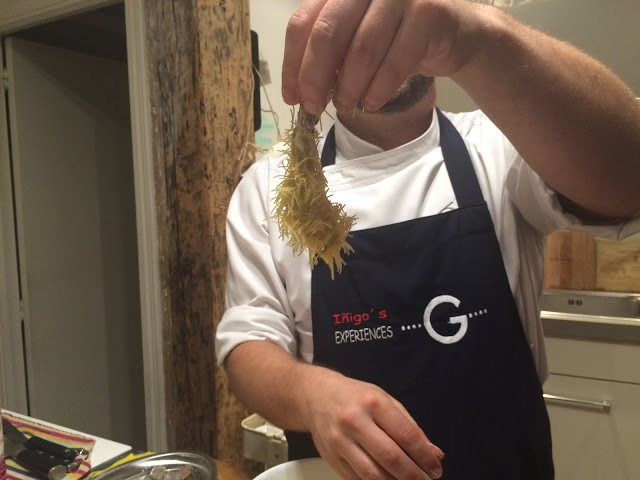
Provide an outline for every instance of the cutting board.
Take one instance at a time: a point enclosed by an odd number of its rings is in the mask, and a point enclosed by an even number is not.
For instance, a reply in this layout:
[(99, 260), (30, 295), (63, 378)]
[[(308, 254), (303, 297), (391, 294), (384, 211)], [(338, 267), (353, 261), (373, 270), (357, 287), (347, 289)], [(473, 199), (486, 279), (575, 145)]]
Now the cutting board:
[(596, 290), (596, 244), (594, 236), (584, 233), (568, 231), (558, 231), (548, 236), (546, 242), (545, 265), (545, 288), (584, 290)]
[(597, 277), (597, 289), (600, 290), (614, 292), (629, 292), (640, 293), (640, 241), (631, 240), (623, 241), (614, 241), (597, 238), (596, 243), (597, 261), (596, 265)]

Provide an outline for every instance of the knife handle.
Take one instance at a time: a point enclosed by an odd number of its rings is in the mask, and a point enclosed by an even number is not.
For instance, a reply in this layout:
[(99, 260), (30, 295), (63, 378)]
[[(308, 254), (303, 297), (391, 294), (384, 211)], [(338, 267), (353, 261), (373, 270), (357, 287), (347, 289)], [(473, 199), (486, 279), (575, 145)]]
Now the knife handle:
[(32, 436), (27, 440), (26, 445), (29, 449), (36, 450), (40, 450), (70, 461), (76, 460), (76, 451), (58, 443), (53, 442), (37, 436)]
[(61, 480), (66, 476), (67, 468), (59, 459), (52, 455), (39, 451), (27, 449), (22, 449), (16, 456), (16, 460), (25, 467), (45, 480)]

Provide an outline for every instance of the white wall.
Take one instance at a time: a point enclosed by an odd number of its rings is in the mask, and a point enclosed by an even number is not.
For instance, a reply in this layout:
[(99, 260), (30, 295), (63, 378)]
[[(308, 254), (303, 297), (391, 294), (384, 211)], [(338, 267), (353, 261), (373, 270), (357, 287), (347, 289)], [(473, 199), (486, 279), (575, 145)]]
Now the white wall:
[[(258, 33), (261, 57), (267, 60), (270, 72), (271, 84), (266, 86), (267, 94), (279, 118), (279, 126), (281, 131), (290, 127), (291, 117), (291, 108), (282, 101), (281, 88), (281, 72), (284, 48), (286, 28), (288, 21), (298, 4), (299, 0), (251, 0), (250, 6), (251, 28)], [(263, 125), (260, 131), (256, 133), (256, 142), (264, 146), (271, 135), (270, 125), (273, 121), (270, 114), (266, 113), (262, 117)], [(321, 119), (323, 129), (332, 123), (331, 118), (325, 114)], [(263, 89), (261, 95), (262, 109), (268, 109), (269, 106)], [(330, 115), (335, 117), (335, 110), (331, 105), (326, 109)], [(263, 129), (267, 131), (265, 136)]]
[[(640, 0), (541, 0), (509, 9), (519, 19), (557, 37), (572, 43), (597, 58), (611, 68), (629, 84), (638, 96), (640, 96), (640, 22)], [(251, 28), (259, 33), (260, 50), (269, 63), (272, 83), (266, 88), (274, 108), (279, 115), (281, 128), (288, 128), (290, 120), (290, 109), (282, 100), (280, 92), (281, 86), (280, 80), (286, 25), (299, 0), (251, 0)], [(438, 79), (438, 103), (444, 110), (459, 111), (474, 109), (475, 105), (463, 90), (448, 79)], [(263, 94), (262, 102), (263, 108), (269, 108)]]
[[(541, 0), (508, 9), (515, 17), (526, 23), (574, 45), (601, 61), (619, 75), (640, 98), (640, 0)], [(463, 111), (475, 108), (475, 104), (458, 86), (448, 79), (438, 79), (438, 103), (443, 109), (451, 111)]]

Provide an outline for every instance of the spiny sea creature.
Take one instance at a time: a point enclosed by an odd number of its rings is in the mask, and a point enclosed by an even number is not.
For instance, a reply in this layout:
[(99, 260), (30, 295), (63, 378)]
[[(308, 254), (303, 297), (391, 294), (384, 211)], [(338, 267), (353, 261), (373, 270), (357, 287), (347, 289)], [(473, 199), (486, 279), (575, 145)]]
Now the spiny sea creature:
[(317, 266), (319, 257), (330, 267), (332, 280), (336, 271), (340, 273), (345, 262), (341, 255), (354, 252), (347, 239), (356, 217), (347, 215), (342, 204), (332, 202), (329, 198), (327, 181), (323, 173), (318, 151), (319, 136), (315, 129), (318, 117), (310, 114), (300, 107), (296, 119), (291, 128), (285, 132), (284, 137), (288, 159), (285, 163), (281, 182), (275, 189), (274, 204), (272, 215), (278, 224), (281, 238), (286, 239), (296, 255), (308, 250), (311, 267)]

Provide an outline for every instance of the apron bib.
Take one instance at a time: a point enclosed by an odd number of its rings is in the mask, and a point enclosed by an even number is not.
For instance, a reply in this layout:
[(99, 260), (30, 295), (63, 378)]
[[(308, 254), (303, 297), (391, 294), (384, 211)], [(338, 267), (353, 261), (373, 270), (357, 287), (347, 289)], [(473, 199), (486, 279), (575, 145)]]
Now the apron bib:
[[(440, 111), (436, 109), (439, 120), (443, 155), (459, 208), (445, 213), (351, 233), (350, 243), (354, 249), (341, 273), (332, 280), (325, 264), (313, 269), (311, 304), (315, 364), (330, 368), (350, 377), (376, 384), (402, 403), (432, 442), (445, 451), (443, 480), (550, 480), (554, 478), (549, 421), (540, 384), (509, 285), (493, 223), (483, 197), (466, 147), (458, 131)], [(290, 460), (319, 456), (309, 433), (287, 432)], [(323, 167), (335, 161), (335, 134), (331, 129), (322, 152)]]

